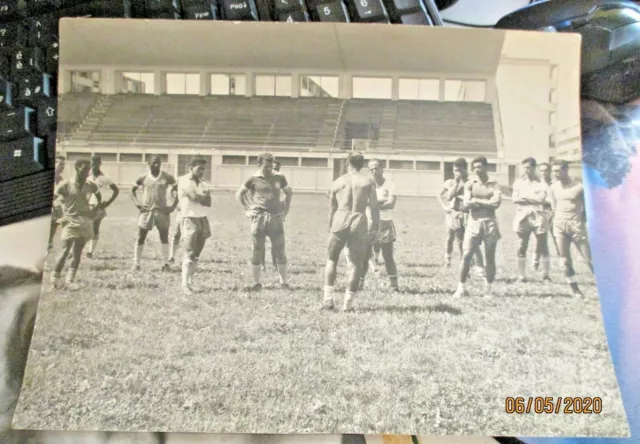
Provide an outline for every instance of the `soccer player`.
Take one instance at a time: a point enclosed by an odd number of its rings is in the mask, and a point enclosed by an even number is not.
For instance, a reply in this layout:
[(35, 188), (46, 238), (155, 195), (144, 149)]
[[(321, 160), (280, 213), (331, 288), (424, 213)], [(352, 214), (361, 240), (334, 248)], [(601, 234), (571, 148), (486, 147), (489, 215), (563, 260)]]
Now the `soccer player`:
[[(550, 164), (545, 162), (538, 165), (539, 177), (540, 181), (548, 187), (552, 184), (551, 174), (551, 168)], [(553, 227), (553, 215), (550, 198), (550, 192), (547, 193), (547, 198), (543, 204), (543, 210), (548, 221), (549, 227)], [(533, 264), (534, 270), (538, 271), (540, 263), (540, 255), (538, 252), (538, 247), (534, 252)], [(556, 253), (558, 250), (556, 242), (552, 232), (547, 232), (545, 235), (548, 243), (549, 234), (555, 247)]]
[(584, 194), (583, 185), (569, 176), (569, 166), (567, 161), (558, 159), (552, 163), (552, 173), (555, 179), (550, 188), (551, 200), (554, 212), (553, 233), (558, 245), (560, 259), (564, 269), (566, 278), (574, 295), (581, 296), (582, 294), (574, 278), (575, 272), (571, 255), (571, 243), (575, 245), (592, 273), (593, 271), (584, 214)]
[[(333, 182), (330, 192), (328, 258), (325, 269), (325, 278), (323, 308), (330, 310), (334, 308), (334, 301), (333, 297), (337, 266), (342, 250), (347, 247), (351, 267), (349, 271), (349, 280), (343, 306), (344, 311), (353, 311), (353, 302), (359, 288), (360, 278), (364, 270), (364, 266), (369, 259), (369, 244), (379, 231), (380, 216), (375, 180), (370, 175), (365, 175), (360, 172), (364, 164), (364, 156), (360, 153), (351, 152), (347, 158), (348, 171)], [(366, 216), (367, 207), (370, 207), (371, 221), (370, 227)]]
[(205, 170), (206, 160), (196, 156), (190, 163), (190, 172), (179, 178), (177, 191), (180, 204), (181, 218), (181, 233), (185, 252), (182, 264), (182, 280), (181, 284), (184, 295), (189, 295), (198, 290), (193, 286), (192, 279), (206, 241), (211, 235), (210, 227), (207, 215), (207, 208), (211, 207), (211, 196), (207, 182), (203, 178)]
[[(169, 256), (169, 241), (168, 236), (170, 224), (170, 215), (175, 209), (178, 203), (176, 198), (171, 206), (167, 206), (167, 192), (178, 183), (171, 174), (161, 170), (161, 158), (153, 155), (149, 160), (149, 172), (138, 177), (131, 188), (131, 198), (140, 212), (138, 220), (138, 233), (134, 253), (134, 262), (133, 271), (140, 270), (140, 264), (146, 238), (149, 231), (156, 227), (158, 230), (161, 243), (161, 249), (164, 262), (161, 268), (162, 272), (170, 269), (168, 262)], [(142, 202), (139, 201), (136, 192), (139, 187), (143, 188)]]
[[(62, 209), (59, 203), (55, 199), (52, 206), (52, 218), (50, 224), (50, 233), (48, 245), (48, 252), (52, 251), (53, 245), (53, 240), (58, 226), (59, 220), (62, 216)], [(63, 179), (62, 175), (64, 171), (65, 167), (65, 162), (66, 160), (64, 156), (58, 155), (56, 157), (54, 177), (54, 191), (57, 186)]]
[(484, 157), (476, 157), (471, 163), (474, 176), (469, 179), (465, 185), (463, 199), (463, 204), (469, 208), (469, 216), (463, 240), (463, 255), (460, 267), (460, 280), (454, 298), (466, 295), (465, 282), (468, 277), (474, 252), (484, 242), (486, 263), (485, 296), (491, 297), (491, 287), (495, 278), (496, 268), (495, 259), (497, 244), (501, 237), (496, 215), (496, 211), (501, 205), (502, 196), (500, 188), (496, 181), (490, 179), (487, 172), (488, 160)]
[[(104, 174), (101, 170), (101, 157), (97, 155), (93, 155), (90, 160), (91, 164), (91, 172), (87, 180), (96, 184), (102, 197), (105, 197), (105, 192), (108, 188), (111, 193), (110, 199), (102, 203), (96, 210), (93, 224), (94, 238), (88, 242), (88, 250), (86, 254), (87, 258), (92, 258), (98, 243), (101, 223), (106, 215), (106, 208), (112, 204), (118, 196), (120, 191), (114, 181)], [(93, 197), (89, 204), (94, 206), (98, 204)]]
[[(370, 173), (376, 184), (376, 192), (379, 215), (379, 232), (378, 239), (373, 245), (373, 251), (381, 251), (385, 266), (386, 271), (390, 282), (390, 288), (395, 292), (399, 292), (397, 270), (393, 252), (396, 239), (396, 232), (392, 217), (396, 202), (395, 188), (392, 181), (384, 177), (383, 168), (379, 160), (374, 159), (368, 162), (368, 166)], [(369, 261), (365, 261), (360, 284), (361, 289), (363, 282), (369, 267)], [(371, 231), (372, 220), (369, 221)], [(376, 267), (374, 262), (371, 266)]]
[[(271, 250), (272, 262), (274, 269), (277, 275), (278, 269), (275, 251), (273, 248)], [(274, 160), (273, 165), (273, 171), (279, 174), (281, 166), (281, 162), (277, 160)], [(263, 254), (262, 266), (263, 264), (263, 270), (266, 274), (266, 247)], [(286, 200), (286, 194), (282, 192), (280, 200), (283, 206)]]
[[(447, 229), (447, 236), (445, 244), (445, 267), (450, 267), (454, 243), (456, 239), (461, 258), (463, 254), (463, 242), (465, 230), (468, 220), (468, 214), (469, 210), (463, 205), (464, 187), (469, 179), (468, 167), (467, 162), (464, 158), (459, 158), (454, 161), (453, 168), (454, 178), (444, 182), (441, 192), (436, 196), (438, 200), (445, 212), (445, 222)], [(475, 252), (475, 264), (480, 275), (484, 276), (484, 262), (481, 250), (478, 248)]]
[(529, 157), (524, 159), (521, 163), (524, 174), (514, 182), (512, 201), (517, 205), (513, 223), (513, 229), (517, 234), (519, 241), (517, 254), (518, 272), (518, 281), (522, 282), (526, 281), (526, 255), (531, 234), (536, 235), (536, 252), (542, 258), (543, 280), (549, 281), (550, 260), (547, 234), (549, 230), (549, 221), (544, 210), (544, 203), (548, 201), (548, 186), (539, 179), (535, 172), (536, 162), (534, 158)]
[[(251, 232), (253, 240), (253, 248), (251, 260), (253, 279), (253, 285), (246, 287), (245, 291), (258, 291), (262, 289), (261, 276), (262, 265), (266, 246), (266, 237), (270, 238), (272, 251), (276, 258), (278, 274), (282, 288), (288, 288), (287, 265), (287, 258), (285, 248), (284, 220), (289, 212), (293, 193), (284, 176), (273, 171), (274, 156), (270, 153), (264, 153), (258, 156), (259, 171), (248, 179), (238, 190), (236, 194), (236, 199), (245, 209), (245, 213), (251, 220)], [(283, 205), (280, 196), (282, 191), (286, 197)], [(250, 198), (251, 202), (246, 198)]]
[[(85, 244), (93, 238), (93, 219), (96, 209), (100, 208), (101, 198), (99, 190), (95, 183), (87, 181), (90, 170), (90, 162), (85, 159), (80, 159), (75, 162), (75, 174), (68, 180), (61, 181), (55, 191), (55, 198), (62, 209), (63, 215), (60, 221), (61, 229), (61, 239), (63, 243), (63, 248), (55, 264), (51, 282), (56, 289), (61, 287), (60, 279), (68, 255), (72, 251), (72, 259), (66, 279), (67, 285), (72, 285), (75, 279)], [(98, 205), (92, 209), (89, 203), (90, 196), (95, 195)]]
[[(178, 199), (178, 204), (176, 208), (175, 231), (174, 235), (171, 240), (170, 251), (168, 260), (169, 264), (174, 262), (175, 255), (180, 244), (181, 236), (181, 229), (182, 219), (180, 206), (179, 201), (177, 194), (177, 187), (172, 192), (174, 199)], [(180, 182), (180, 176), (177, 181)]]

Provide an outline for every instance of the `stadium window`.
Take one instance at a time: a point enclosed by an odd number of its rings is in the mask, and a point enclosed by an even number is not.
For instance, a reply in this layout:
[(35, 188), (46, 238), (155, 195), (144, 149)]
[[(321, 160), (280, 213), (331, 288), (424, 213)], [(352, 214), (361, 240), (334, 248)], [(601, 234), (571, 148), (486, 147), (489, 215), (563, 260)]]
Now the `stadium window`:
[(357, 77), (352, 77), (352, 98), (377, 99), (391, 99), (392, 95), (392, 78)]
[(498, 172), (497, 171), (497, 164), (495, 164), (489, 163), (487, 167), (487, 172), (494, 173)]
[(197, 95), (200, 91), (200, 74), (194, 73), (166, 73), (166, 94), (185, 95)]
[(416, 169), (419, 170), (440, 171), (441, 169), (441, 163), (438, 161), (416, 161)]
[(300, 97), (331, 97), (335, 98), (338, 97), (339, 89), (339, 78), (335, 76), (316, 76), (300, 75)]
[(143, 161), (143, 157), (141, 153), (121, 153), (120, 156), (120, 162), (141, 162)]
[(292, 93), (292, 79), (290, 75), (256, 75), (255, 80), (255, 96), (275, 96), (290, 97)]
[(222, 158), (222, 164), (225, 165), (246, 165), (246, 160), (247, 162), (246, 156), (230, 155), (223, 155)]
[(192, 158), (196, 157), (203, 158), (206, 162), (205, 166), (204, 179), (207, 181), (211, 181), (212, 173), (212, 155), (201, 155), (197, 154), (195, 155), (178, 155), (178, 175), (181, 176), (188, 173), (189, 169), (189, 164)]
[(117, 162), (117, 153), (94, 153), (95, 155), (100, 156), (102, 162)]
[(146, 153), (144, 156), (144, 161), (147, 162), (149, 161), (152, 156), (159, 156), (161, 160), (162, 163), (168, 163), (168, 154), (162, 154)]
[(481, 80), (445, 80), (445, 94), (444, 101), (465, 102), (484, 102), (486, 93), (486, 82)]
[(413, 170), (414, 168), (414, 162), (409, 160), (389, 160), (389, 169), (404, 170)]
[(154, 84), (155, 77), (153, 73), (133, 72), (121, 72), (122, 80), (122, 88), (121, 92), (125, 93), (146, 94), (155, 94), (155, 82)]
[(290, 166), (295, 167), (299, 166), (299, 158), (297, 157), (276, 157), (276, 158), (279, 162), (280, 160), (281, 166)]
[(437, 101), (439, 100), (439, 95), (440, 83), (439, 79), (422, 79), (400, 78), (399, 81), (399, 100), (414, 100)]
[(90, 159), (91, 155), (91, 153), (71, 152), (67, 152), (66, 155), (66, 162), (70, 162), (82, 159)]
[(71, 92), (87, 92), (100, 93), (100, 71), (71, 71)]
[(237, 95), (244, 96), (246, 91), (246, 79), (245, 75), (227, 74), (211, 74), (210, 80), (211, 84), (211, 95)]
[(301, 158), (301, 166), (304, 167), (319, 167), (324, 168), (328, 167), (328, 159), (324, 158), (303, 158), (305, 157)]

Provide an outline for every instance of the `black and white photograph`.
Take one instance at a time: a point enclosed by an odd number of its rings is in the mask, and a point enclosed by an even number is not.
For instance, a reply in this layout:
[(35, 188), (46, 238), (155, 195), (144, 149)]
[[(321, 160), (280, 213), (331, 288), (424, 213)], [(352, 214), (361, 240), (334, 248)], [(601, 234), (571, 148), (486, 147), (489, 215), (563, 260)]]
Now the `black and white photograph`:
[(582, 181), (579, 97), (580, 36), (534, 32), (369, 25), (152, 21), (109, 19), (63, 19), (60, 23), (56, 176), (42, 288), (21, 390), (12, 425), (14, 429), (243, 434), (353, 434), (625, 437), (629, 429), (606, 339), (589, 246)]

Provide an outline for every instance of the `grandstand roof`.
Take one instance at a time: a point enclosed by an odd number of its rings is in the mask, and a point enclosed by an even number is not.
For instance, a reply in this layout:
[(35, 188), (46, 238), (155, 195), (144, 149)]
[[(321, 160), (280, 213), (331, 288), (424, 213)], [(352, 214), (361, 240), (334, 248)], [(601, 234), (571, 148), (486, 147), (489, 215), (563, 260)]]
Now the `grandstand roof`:
[(488, 74), (496, 73), (505, 36), (505, 31), (478, 29), (431, 28), (416, 26), (392, 26), (381, 24), (292, 23), (243, 22), (240, 32), (235, 22), (64, 18), (61, 22), (61, 65), (90, 65), (209, 68), (214, 67), (237, 68), (294, 69), (338, 71), (376, 71)]

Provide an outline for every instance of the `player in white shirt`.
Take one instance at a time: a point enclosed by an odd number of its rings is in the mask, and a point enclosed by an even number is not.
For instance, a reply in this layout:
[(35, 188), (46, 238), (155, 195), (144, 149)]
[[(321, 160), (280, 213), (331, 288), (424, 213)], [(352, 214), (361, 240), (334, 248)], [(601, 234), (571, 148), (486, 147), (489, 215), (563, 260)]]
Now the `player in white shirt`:
[(192, 283), (192, 278), (195, 271), (202, 251), (206, 241), (211, 235), (210, 225), (207, 216), (211, 203), (211, 197), (207, 182), (203, 178), (206, 162), (203, 158), (195, 157), (190, 163), (190, 172), (178, 179), (178, 196), (181, 215), (181, 233), (185, 252), (182, 265), (182, 290), (185, 295), (189, 295), (196, 291)]
[(92, 207), (99, 206), (96, 210), (93, 222), (94, 238), (88, 242), (88, 248), (86, 254), (87, 258), (92, 258), (98, 243), (101, 223), (106, 216), (106, 208), (113, 203), (118, 196), (120, 191), (118, 187), (113, 180), (104, 174), (101, 170), (101, 157), (98, 155), (93, 155), (90, 160), (91, 166), (91, 171), (86, 182), (91, 182), (96, 184), (102, 197), (107, 196), (106, 191), (110, 189), (111, 195), (110, 199), (99, 204), (93, 194), (89, 203)]
[[(396, 292), (399, 291), (398, 283), (397, 268), (394, 257), (394, 243), (396, 240), (396, 232), (392, 217), (396, 202), (395, 188), (393, 182), (389, 179), (384, 177), (382, 164), (379, 160), (373, 159), (368, 163), (369, 170), (376, 184), (376, 192), (378, 205), (380, 216), (378, 238), (370, 247), (372, 249), (378, 247), (381, 251), (391, 290)], [(368, 263), (373, 256), (372, 251), (369, 251), (367, 262), (364, 267), (363, 275), (361, 279), (361, 286), (363, 285), (365, 276), (369, 267), (376, 265)]]
[(540, 255), (543, 272), (543, 280), (549, 281), (550, 260), (548, 242), (549, 221), (544, 206), (548, 199), (549, 187), (537, 177), (535, 172), (536, 162), (534, 158), (527, 158), (522, 161), (523, 175), (514, 182), (512, 201), (517, 206), (513, 224), (513, 228), (519, 239), (519, 243), (517, 255), (519, 276), (517, 281), (524, 282), (526, 278), (526, 257), (530, 236), (533, 232), (537, 239), (536, 252)]

